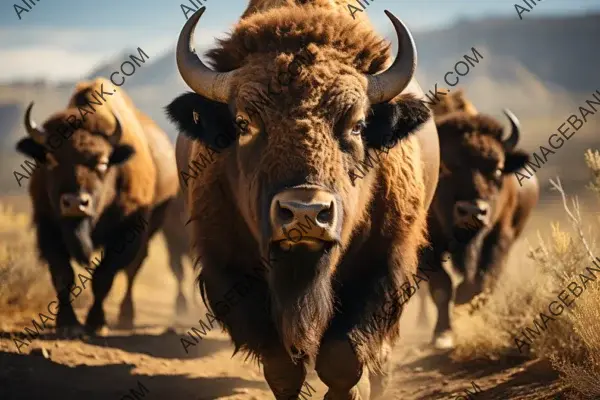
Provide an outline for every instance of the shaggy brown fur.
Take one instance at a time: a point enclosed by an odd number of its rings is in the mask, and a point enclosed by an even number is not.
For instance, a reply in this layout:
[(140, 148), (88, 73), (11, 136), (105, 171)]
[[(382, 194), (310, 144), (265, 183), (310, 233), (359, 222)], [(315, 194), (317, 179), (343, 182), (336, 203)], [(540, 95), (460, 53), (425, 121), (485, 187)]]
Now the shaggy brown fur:
[[(129, 325), (133, 319), (133, 307), (131, 303), (131, 287), (133, 279), (146, 254), (148, 240), (162, 224), (166, 209), (178, 191), (174, 153), (166, 135), (146, 116), (135, 108), (132, 101), (122, 90), (115, 87), (107, 79), (99, 78), (93, 81), (79, 83), (65, 110), (55, 113), (42, 124), (50, 139), (46, 145), (41, 145), (28, 138), (21, 140), (17, 146), (18, 150), (39, 160), (43, 165), (33, 173), (29, 188), (34, 210), (34, 222), (37, 228), (40, 257), (48, 262), (57, 292), (76, 283), (68, 260), (72, 258), (87, 266), (93, 249), (104, 248), (105, 257), (95, 271), (92, 283), (95, 301), (88, 317), (88, 328), (95, 330), (105, 324), (102, 302), (109, 290), (115, 273), (121, 268), (128, 267), (129, 287), (122, 306), (121, 322)], [(65, 218), (60, 215), (61, 194), (84, 192), (91, 195), (93, 207), (90, 217)], [(77, 327), (78, 323), (67, 299), (58, 298), (61, 303), (56, 326), (63, 328)], [(69, 137), (59, 135), (71, 115), (80, 124)], [(122, 135), (118, 143), (111, 143), (111, 137), (116, 125), (115, 114), (119, 115), (122, 127)], [(126, 234), (141, 221), (146, 221), (147, 229), (132, 238)], [(110, 162), (105, 173), (97, 169), (98, 161), (105, 156)], [(92, 107), (87, 100), (94, 101), (94, 93), (98, 101), (102, 91), (106, 101)], [(127, 240), (128, 246), (120, 253), (111, 250), (122, 244), (119, 240)]]
[[(523, 167), (529, 156), (520, 150), (505, 151), (502, 142), (503, 126), (493, 118), (460, 111), (444, 115), (436, 119), (442, 157), (440, 179), (429, 216), (430, 235), (435, 255), (433, 265), (441, 272), (429, 284), (439, 313), (435, 333), (437, 338), (447, 334), (452, 330), (448, 308), (454, 292), (449, 278), (441, 266), (441, 254), (445, 251), (450, 251), (454, 266), (464, 275), (465, 280), (458, 289), (456, 301), (460, 304), (467, 302), (486, 287), (492, 288), (496, 277), (503, 269), (509, 250), (522, 231), (530, 213), (537, 202), (539, 191), (537, 181), (521, 189), (514, 175), (515, 171)], [(466, 229), (459, 229), (454, 222), (454, 208), (457, 201), (477, 201), (484, 201), (489, 207), (489, 224), (485, 225), (474, 223)], [(451, 242), (454, 248), (448, 248)]]
[[(291, 1), (252, 1), (242, 20), (234, 27), (232, 35), (208, 53), (217, 71), (238, 70), (228, 107), (193, 94), (179, 97), (168, 108), (169, 115), (192, 140), (180, 135), (177, 146), (177, 163), (185, 171), (195, 155), (211, 145), (219, 154), (188, 184), (187, 201), (192, 219), (194, 248), (204, 267), (198, 279), (204, 299), (216, 311), (234, 287), (246, 287), (244, 299), (224, 313), (216, 313), (237, 347), (262, 360), (266, 379), (279, 400), (296, 395), (305, 377), (304, 362), (315, 358), (319, 376), (329, 387), (332, 400), (357, 392), (355, 386), (364, 369), (373, 372), (372, 380), (380, 374), (386, 348), (398, 338), (400, 311), (393, 312), (386, 326), (373, 326), (373, 314), (397, 294), (402, 283), (416, 270), (418, 250), (425, 245), (426, 212), (437, 181), (437, 140), (432, 122), (422, 126), (429, 116), (428, 111), (412, 94), (403, 94), (388, 104), (370, 106), (367, 102), (365, 73), (377, 73), (390, 64), (390, 46), (365, 23), (353, 20), (343, 2), (319, 0), (299, 5)], [(265, 206), (270, 198), (281, 189), (307, 183), (320, 186), (338, 195), (344, 212), (339, 244), (316, 260), (306, 253), (293, 257), (270, 248)], [(279, 87), (276, 78), (304, 48), (311, 53), (310, 61), (286, 87)], [(361, 117), (369, 122), (362, 139), (350, 138), (346, 132)], [(231, 124), (236, 115), (249, 121), (249, 134), (238, 135)], [(224, 149), (217, 149), (215, 138), (220, 133), (238, 142)], [(375, 165), (360, 173), (368, 155), (373, 154)], [(269, 270), (260, 269), (260, 258), (272, 259)], [(383, 137), (392, 132), (399, 141), (394, 147)], [(268, 95), (269, 84), (282, 90), (276, 98)], [(244, 112), (255, 104), (262, 104), (252, 118)], [(414, 81), (405, 92), (423, 95)], [(199, 124), (192, 122), (192, 110), (201, 115)], [(436, 166), (431, 174), (424, 166)]]
[(430, 107), (436, 119), (437, 118), (450, 113), (458, 111), (463, 111), (470, 115), (478, 115), (478, 110), (474, 107), (473, 103), (466, 98), (463, 90), (459, 89), (451, 93), (447, 90), (442, 88), (442, 92), (446, 92), (446, 95), (438, 95), (437, 97), (438, 101), (434, 103)]
[[(265, 12), (278, 7), (290, 7), (298, 5), (310, 5), (337, 11), (345, 11), (350, 15), (352, 10), (359, 8), (357, 3), (353, 0), (250, 0), (249, 5), (243, 14), (241, 19), (258, 12)], [(362, 23), (370, 24), (365, 12), (358, 12), (354, 11), (354, 18), (361, 18)]]

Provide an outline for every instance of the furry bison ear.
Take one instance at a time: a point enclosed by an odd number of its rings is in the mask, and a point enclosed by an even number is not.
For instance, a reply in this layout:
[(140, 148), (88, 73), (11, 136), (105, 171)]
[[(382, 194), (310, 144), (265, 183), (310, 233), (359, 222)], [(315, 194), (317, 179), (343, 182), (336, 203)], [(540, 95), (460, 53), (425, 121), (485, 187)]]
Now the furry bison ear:
[(16, 146), (16, 150), (21, 153), (36, 160), (38, 162), (43, 164), (47, 162), (46, 155), (46, 150), (44, 146), (36, 142), (31, 138), (27, 137), (19, 141)]
[(416, 98), (411, 94), (401, 96), (396, 102), (381, 103), (372, 106), (371, 113), (368, 119), (366, 128), (364, 134), (368, 146), (376, 148), (387, 147), (392, 147), (400, 140), (413, 132), (430, 118), (431, 114), (429, 108), (421, 101)]
[(112, 153), (109, 159), (109, 165), (118, 165), (123, 163), (129, 159), (129, 158), (135, 154), (135, 150), (132, 146), (128, 145), (116, 145), (114, 148)]
[(194, 140), (198, 140), (211, 147), (216, 148), (224, 148), (233, 143), (232, 138), (236, 138), (236, 129), (228, 105), (209, 100), (202, 96), (191, 92), (189, 92), (178, 97), (165, 107), (168, 118), (176, 125), (181, 133)]
[(526, 163), (530, 160), (530, 155), (523, 151), (518, 150), (506, 153), (506, 157), (503, 172), (505, 174), (513, 173), (518, 170), (524, 167)]

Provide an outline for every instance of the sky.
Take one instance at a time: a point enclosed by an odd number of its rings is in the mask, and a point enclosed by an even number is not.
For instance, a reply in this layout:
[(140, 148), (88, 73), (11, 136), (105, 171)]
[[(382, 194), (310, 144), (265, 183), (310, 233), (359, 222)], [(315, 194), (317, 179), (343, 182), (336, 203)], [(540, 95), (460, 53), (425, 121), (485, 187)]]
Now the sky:
[[(41, 78), (52, 80), (80, 79), (87, 75), (94, 67), (126, 50), (141, 48), (153, 59), (173, 48), (181, 28), (186, 20), (181, 5), (192, 6), (189, 0), (36, 0), (23, 0), (35, 4), (29, 11), (20, 13), (20, 21), (14, 7), (15, 3), (27, 9), (21, 0), (0, 0), (0, 82)], [(515, 4), (525, 5), (523, 0), (517, 2), (504, 0), (368, 0), (369, 4), (365, 10), (379, 33), (389, 32), (392, 28), (384, 13), (386, 8), (402, 19), (412, 31), (433, 29), (466, 20), (500, 16), (518, 19)], [(240, 17), (247, 5), (247, 0), (191, 0), (198, 4), (204, 4), (207, 9), (196, 32), (195, 38), (198, 48), (212, 44), (215, 37), (223, 37)], [(600, 0), (536, 0), (537, 4), (524, 18), (554, 15), (573, 15), (596, 12), (600, 12)]]

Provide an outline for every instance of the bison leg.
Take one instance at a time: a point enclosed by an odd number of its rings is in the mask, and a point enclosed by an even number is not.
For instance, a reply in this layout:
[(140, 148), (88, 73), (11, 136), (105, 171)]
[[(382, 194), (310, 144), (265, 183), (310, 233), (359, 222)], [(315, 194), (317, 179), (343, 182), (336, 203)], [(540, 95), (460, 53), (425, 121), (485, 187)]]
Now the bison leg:
[(261, 356), (261, 360), (264, 368), (264, 376), (269, 386), (277, 400), (284, 400), (297, 399), (306, 377), (306, 369), (303, 362), (293, 363), (289, 355), (281, 347), (271, 351), (268, 351)]
[(183, 285), (184, 273), (182, 261), (182, 254), (176, 254), (175, 256), (171, 255), (171, 267), (177, 281), (178, 287), (178, 292), (176, 300), (176, 315), (185, 315), (188, 310), (188, 306), (186, 298), (183, 292)]
[(176, 315), (185, 315), (188, 309), (188, 305), (185, 297), (183, 291), (184, 268), (182, 262), (183, 256), (187, 254), (189, 250), (188, 238), (186, 234), (185, 227), (180, 215), (184, 206), (182, 199), (178, 198), (169, 205), (164, 223), (162, 227), (165, 240), (169, 254), (169, 262), (172, 271), (177, 281), (178, 289), (176, 300)]
[(92, 284), (92, 289), (94, 297), (94, 302), (89, 312), (85, 324), (87, 329), (90, 333), (94, 333), (107, 324), (106, 323), (103, 307), (103, 302), (111, 287), (116, 273), (120, 268), (116, 265), (121, 265), (119, 258), (108, 252), (104, 257), (100, 264), (94, 272)]
[(453, 293), (453, 285), (450, 277), (441, 264), (441, 257), (438, 255), (432, 258), (432, 266), (438, 273), (432, 274), (429, 287), (432, 298), (438, 312), (436, 325), (434, 331), (433, 342), (436, 348), (452, 348), (454, 345), (450, 316), (450, 305)]
[(144, 249), (147, 245), (148, 239), (148, 229), (139, 226), (140, 214), (135, 214), (122, 226), (115, 230), (115, 234), (107, 244), (105, 249), (103, 258), (93, 275), (92, 288), (94, 296), (94, 302), (88, 314), (86, 321), (86, 326), (87, 330), (93, 333), (106, 325), (103, 303), (112, 286), (114, 278), (117, 272), (125, 267), (130, 265), (139, 268), (135, 263), (142, 262), (146, 253)]
[(169, 250), (169, 263), (177, 282), (178, 292), (176, 299), (176, 315), (185, 315), (188, 309), (188, 305), (183, 291), (184, 269), (182, 259), (186, 251), (181, 245), (173, 242), (165, 232), (165, 236)]
[(370, 387), (368, 377), (368, 372), (365, 367), (359, 360), (350, 343), (350, 340), (330, 339), (322, 342), (316, 362), (315, 368), (319, 377), (328, 387), (328, 391), (325, 396), (325, 400), (369, 400), (370, 396)]
[[(429, 327), (428, 308), (427, 300), (427, 296), (425, 291), (420, 291), (416, 294), (419, 298), (419, 312), (417, 322), (417, 327), (425, 329)], [(421, 283), (425, 286), (427, 286), (427, 283)]]
[(499, 276), (505, 268), (511, 246), (514, 241), (514, 236), (512, 228), (503, 228), (498, 224), (487, 236), (484, 242), (478, 267), (478, 271), (482, 271), (482, 275), (481, 280), (484, 276), (486, 281), (481, 283), (481, 289), (487, 288), (493, 290)]
[(132, 290), (135, 278), (140, 268), (148, 253), (148, 245), (146, 243), (138, 254), (135, 259), (126, 269), (128, 284), (126, 293), (120, 306), (120, 310), (118, 322), (118, 327), (122, 329), (129, 329), (133, 328), (134, 314), (134, 309), (132, 297)]
[(70, 256), (63, 242), (56, 239), (61, 237), (60, 231), (53, 229), (50, 225), (39, 223), (37, 231), (38, 241), (41, 258), (47, 261), (49, 266), (53, 285), (56, 291), (59, 304), (56, 322), (57, 330), (62, 331), (69, 336), (83, 333), (81, 326), (74, 312), (69, 298), (70, 294), (69, 289), (73, 287), (74, 283), (74, 272), (70, 263)]
[(388, 343), (384, 343), (381, 349), (381, 371), (370, 374), (369, 379), (370, 379), (371, 397), (373, 400), (382, 398), (392, 378), (392, 364), (391, 360), (392, 350), (392, 346)]

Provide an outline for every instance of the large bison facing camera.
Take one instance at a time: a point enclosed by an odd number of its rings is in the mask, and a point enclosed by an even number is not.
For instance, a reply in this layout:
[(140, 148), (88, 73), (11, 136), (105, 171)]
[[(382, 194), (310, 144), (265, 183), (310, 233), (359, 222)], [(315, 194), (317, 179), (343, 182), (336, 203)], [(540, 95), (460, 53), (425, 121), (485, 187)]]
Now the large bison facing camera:
[[(419, 99), (424, 95), (413, 77), (416, 65), (416, 50), (408, 29), (387, 11), (399, 38), (399, 53), (392, 64), (389, 44), (376, 34), (367, 20), (354, 21), (344, 1), (280, 1), (253, 1), (229, 38), (208, 53), (214, 69), (207, 68), (190, 47), (191, 36), (205, 9), (198, 10), (184, 25), (177, 47), (177, 62), (182, 77), (195, 93), (184, 94), (169, 105), (166, 111), (182, 132), (177, 141), (176, 156), (180, 171), (191, 169), (198, 154), (214, 154), (213, 160), (194, 170), (198, 176), (185, 182), (195, 251), (203, 267), (198, 280), (203, 297), (232, 338), (236, 348), (260, 359), (266, 379), (277, 399), (296, 399), (305, 379), (307, 361), (314, 361), (319, 378), (328, 386), (327, 399), (369, 399), (381, 394), (388, 379), (390, 350), (398, 335), (401, 310), (394, 308), (385, 324), (374, 326), (374, 313), (398, 296), (401, 285), (416, 271), (419, 250), (426, 244), (426, 214), (438, 180), (439, 154), (437, 134), (428, 110)], [(270, 260), (270, 266), (246, 292), (227, 312), (217, 312), (225, 298), (232, 299), (233, 288), (260, 267), (261, 258)], [(289, 231), (301, 224), (310, 226), (301, 237), (290, 238)]]

